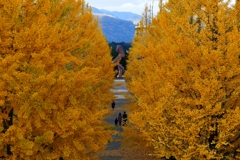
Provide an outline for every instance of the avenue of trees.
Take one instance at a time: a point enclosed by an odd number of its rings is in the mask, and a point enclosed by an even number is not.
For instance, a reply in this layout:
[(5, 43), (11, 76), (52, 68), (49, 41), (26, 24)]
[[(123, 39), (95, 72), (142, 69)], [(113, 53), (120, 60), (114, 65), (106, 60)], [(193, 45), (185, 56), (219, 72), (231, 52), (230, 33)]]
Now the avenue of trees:
[(199, 159), (240, 159), (240, 47), (240, 34), (239, 29), (240, 23), (239, 19), (240, 7), (238, 0), (232, 7), (228, 1), (218, 0), (170, 0), (160, 8), (161, 9), (150, 25), (140, 24), (130, 50), (128, 58), (128, 69), (125, 74), (125, 78), (130, 92), (133, 96), (131, 99), (129, 121), (129, 125), (124, 128), (124, 132), (125, 138), (124, 142), (125, 146), (132, 148), (146, 156), (151, 156), (159, 158), (184, 159), (188, 160)]
[(114, 74), (111, 55), (109, 46), (90, 9), (86, 3), (82, 0), (0, 0), (0, 159), (40, 159), (82, 159), (86, 160), (91, 158), (92, 154), (103, 149), (105, 145), (111, 138), (111, 132), (103, 121), (104, 114), (108, 112), (107, 108), (111, 101), (114, 97), (110, 91), (114, 78)]
[[(131, 150), (135, 149), (142, 159), (158, 158), (191, 160), (200, 159), (240, 159), (240, 29), (240, 2), (238, 1), (232, 6), (226, 0), (169, 0), (164, 4), (160, 1), (160, 11), (156, 17), (149, 20), (147, 15), (141, 22), (138, 28), (129, 52), (121, 61), (127, 69), (124, 76), (131, 95), (129, 109), (128, 125), (124, 127), (124, 137), (123, 145)], [(108, 44), (102, 32), (98, 22), (94, 17), (89, 6), (82, 0), (0, 0), (0, 159), (39, 160), (46, 159), (83, 160), (94, 159), (93, 154), (104, 149), (111, 137), (112, 132), (108, 124), (104, 123), (103, 118), (109, 111), (108, 107), (114, 97), (110, 90), (116, 73), (113, 69), (112, 59), (118, 54), (115, 50), (116, 44)], [(122, 43), (124, 50), (131, 45)]]

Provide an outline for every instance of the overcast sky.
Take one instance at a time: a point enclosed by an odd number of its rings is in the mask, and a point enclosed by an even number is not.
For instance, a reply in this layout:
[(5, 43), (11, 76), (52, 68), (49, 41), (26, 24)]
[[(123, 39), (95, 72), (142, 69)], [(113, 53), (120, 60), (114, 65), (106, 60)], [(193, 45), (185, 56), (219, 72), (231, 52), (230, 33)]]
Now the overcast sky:
[(158, 4), (159, 0), (85, 0), (85, 2), (89, 4), (91, 6), (99, 9), (103, 9), (111, 11), (123, 11), (135, 13), (141, 15), (144, 11), (145, 5), (148, 4), (148, 6), (152, 4), (152, 2), (154, 7), (153, 10), (155, 16), (158, 11)]
[[(145, 5), (148, 4), (148, 6), (153, 3), (154, 9), (153, 7), (154, 15), (156, 15), (159, 10), (158, 7), (159, 0), (85, 0), (85, 2), (89, 4), (91, 6), (99, 9), (103, 9), (111, 11), (123, 11), (135, 13), (141, 15), (144, 11)], [(237, 0), (231, 0), (232, 4)], [(163, 0), (163, 2), (166, 2), (168, 0)]]

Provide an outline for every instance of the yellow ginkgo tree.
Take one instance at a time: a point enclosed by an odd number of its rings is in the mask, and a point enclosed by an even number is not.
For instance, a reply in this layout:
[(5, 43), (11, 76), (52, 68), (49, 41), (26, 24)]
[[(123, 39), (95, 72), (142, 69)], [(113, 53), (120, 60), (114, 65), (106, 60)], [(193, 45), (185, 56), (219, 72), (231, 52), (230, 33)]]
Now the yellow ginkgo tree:
[(112, 85), (114, 74), (111, 62), (110, 50), (107, 42), (99, 27), (98, 23), (91, 12), (91, 8), (82, 0), (9, 0), (11, 1), (0, 0), (0, 157), (4, 159), (57, 159), (61, 158), (66, 159), (92, 159), (92, 153), (102, 150), (110, 138), (110, 132), (103, 121), (103, 117), (113, 97), (110, 89)]
[(133, 46), (130, 50), (129, 56), (128, 69), (125, 75), (128, 86), (133, 96), (131, 106), (130, 104), (131, 113), (129, 116), (130, 125), (125, 128), (125, 142), (129, 145), (133, 145), (147, 156), (181, 159), (239, 159), (240, 155), (240, 107), (240, 41), (238, 7), (230, 7), (229, 3), (222, 0), (197, 1), (183, 0), (169, 0), (153, 21), (152, 25), (147, 30), (147, 34), (143, 37), (135, 38)]

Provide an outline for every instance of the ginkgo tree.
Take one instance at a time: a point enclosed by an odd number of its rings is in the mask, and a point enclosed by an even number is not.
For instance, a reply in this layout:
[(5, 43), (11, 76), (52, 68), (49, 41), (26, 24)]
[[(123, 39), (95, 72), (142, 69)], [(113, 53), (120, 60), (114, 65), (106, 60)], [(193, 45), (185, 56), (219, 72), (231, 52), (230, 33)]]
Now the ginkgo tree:
[(134, 146), (143, 152), (148, 156), (182, 159), (239, 159), (240, 130), (240, 58), (240, 41), (238, 7), (231, 7), (229, 2), (221, 0), (198, 1), (182, 0), (169, 0), (162, 8), (150, 27), (148, 27), (146, 37), (140, 37), (135, 39), (129, 53), (128, 69), (125, 75), (127, 86), (133, 95), (132, 102), (130, 106), (131, 112), (129, 119), (130, 123), (128, 127), (125, 127), (125, 143)]
[(99, 27), (98, 21), (94, 19), (91, 9), (83, 0), (9, 0), (11, 1), (0, 0), (0, 157), (4, 159), (89, 159), (94, 158), (92, 153), (102, 150), (110, 138), (111, 131), (107, 129), (107, 125), (103, 121), (103, 117), (113, 97), (110, 91), (114, 76), (113, 67), (111, 62), (110, 49), (106, 40)]

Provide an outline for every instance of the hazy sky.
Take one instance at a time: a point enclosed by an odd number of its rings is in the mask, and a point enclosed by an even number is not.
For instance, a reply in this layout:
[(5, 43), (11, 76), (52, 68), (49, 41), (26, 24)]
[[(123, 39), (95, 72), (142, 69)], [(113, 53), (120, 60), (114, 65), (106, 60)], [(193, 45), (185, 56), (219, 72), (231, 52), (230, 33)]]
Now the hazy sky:
[[(154, 9), (153, 7), (154, 15), (159, 11), (158, 6), (159, 0), (86, 0), (84, 1), (90, 5), (90, 6), (95, 7), (99, 9), (103, 9), (111, 11), (123, 11), (135, 13), (141, 15), (144, 11), (146, 3), (148, 6), (153, 3)], [(232, 4), (237, 0), (231, 0)], [(166, 2), (168, 0), (163, 0), (163, 2)]]
[(144, 11), (145, 5), (148, 4), (148, 6), (153, 3), (154, 8), (153, 9), (155, 15), (158, 11), (158, 6), (159, 0), (85, 0), (85, 2), (89, 4), (91, 6), (99, 9), (103, 9), (111, 11), (123, 11), (135, 13), (141, 15)]

